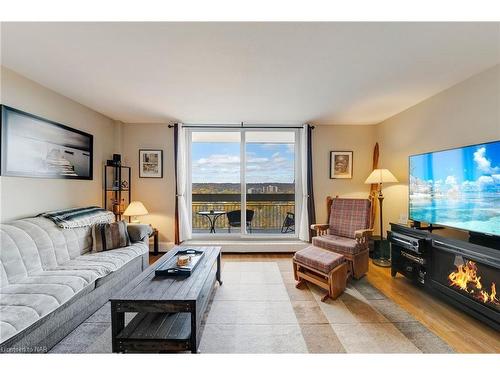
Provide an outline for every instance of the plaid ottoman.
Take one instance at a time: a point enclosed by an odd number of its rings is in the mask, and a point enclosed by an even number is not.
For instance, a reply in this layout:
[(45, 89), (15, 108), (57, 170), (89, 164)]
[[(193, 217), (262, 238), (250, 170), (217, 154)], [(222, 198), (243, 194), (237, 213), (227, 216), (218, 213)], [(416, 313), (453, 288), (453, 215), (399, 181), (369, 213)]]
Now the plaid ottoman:
[(310, 246), (295, 253), (294, 257), (296, 261), (326, 274), (345, 261), (344, 255), (340, 254), (314, 246)]

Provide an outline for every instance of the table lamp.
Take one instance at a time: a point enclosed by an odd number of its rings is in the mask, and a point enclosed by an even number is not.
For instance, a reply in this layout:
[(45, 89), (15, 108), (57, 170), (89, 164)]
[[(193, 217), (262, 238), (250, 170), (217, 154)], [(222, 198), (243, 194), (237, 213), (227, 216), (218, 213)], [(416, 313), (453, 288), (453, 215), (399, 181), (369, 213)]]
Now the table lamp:
[(142, 202), (138, 201), (132, 201), (128, 206), (122, 215), (127, 216), (132, 217), (131, 223), (137, 224), (141, 222), (136, 218), (139, 216), (143, 216), (148, 214), (148, 212)]
[[(380, 216), (380, 236), (381, 242), (383, 239), (383, 214), (382, 210), (384, 197), (382, 191), (382, 183), (393, 183), (398, 181), (394, 175), (387, 169), (374, 169), (368, 177), (365, 182), (365, 184), (378, 184), (378, 196)], [(390, 267), (391, 263), (390, 259), (382, 257), (381, 258), (373, 260), (373, 263), (379, 266), (386, 267)]]

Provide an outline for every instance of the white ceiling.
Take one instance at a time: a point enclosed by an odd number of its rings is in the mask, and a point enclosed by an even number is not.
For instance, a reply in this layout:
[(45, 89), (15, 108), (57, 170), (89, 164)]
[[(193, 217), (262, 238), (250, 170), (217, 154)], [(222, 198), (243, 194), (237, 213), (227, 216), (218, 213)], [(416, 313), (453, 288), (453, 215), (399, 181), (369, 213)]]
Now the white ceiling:
[(377, 123), (463, 80), (500, 62), (500, 23), (178, 23), (2, 23), (2, 65), (69, 97), (112, 118), (126, 122), (163, 122), (175, 120), (193, 123), (299, 123), (354, 124)]

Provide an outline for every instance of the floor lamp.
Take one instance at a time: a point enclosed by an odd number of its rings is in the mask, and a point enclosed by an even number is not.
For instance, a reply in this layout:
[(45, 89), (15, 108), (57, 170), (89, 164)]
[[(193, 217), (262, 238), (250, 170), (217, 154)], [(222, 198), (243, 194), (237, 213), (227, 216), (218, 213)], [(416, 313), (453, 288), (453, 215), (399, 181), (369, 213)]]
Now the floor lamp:
[[(379, 205), (380, 227), (380, 249), (382, 246), (382, 242), (384, 238), (383, 233), (383, 200), (384, 198), (382, 190), (382, 183), (393, 183), (398, 181), (394, 175), (387, 169), (375, 169), (368, 177), (365, 182), (365, 184), (378, 184), (378, 197)], [(381, 254), (380, 258), (376, 259), (372, 259), (374, 264), (382, 267), (391, 267), (391, 260), (385, 257)]]

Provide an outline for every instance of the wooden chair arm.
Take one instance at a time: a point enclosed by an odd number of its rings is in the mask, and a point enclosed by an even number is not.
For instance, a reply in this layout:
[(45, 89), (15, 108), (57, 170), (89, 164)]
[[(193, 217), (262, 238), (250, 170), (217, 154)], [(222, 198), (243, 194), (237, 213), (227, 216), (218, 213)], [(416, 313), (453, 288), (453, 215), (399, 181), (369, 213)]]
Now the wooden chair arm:
[(329, 224), (312, 224), (310, 227), (311, 229), (316, 231), (317, 236), (320, 236), (324, 234), (327, 234), (327, 230), (329, 229)]
[(358, 243), (359, 244), (365, 244), (369, 236), (371, 236), (373, 232), (373, 229), (362, 229), (360, 230), (356, 230), (355, 233), (355, 238)]

